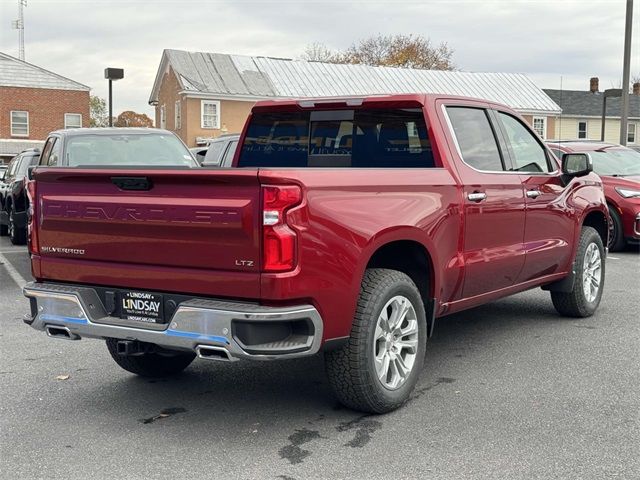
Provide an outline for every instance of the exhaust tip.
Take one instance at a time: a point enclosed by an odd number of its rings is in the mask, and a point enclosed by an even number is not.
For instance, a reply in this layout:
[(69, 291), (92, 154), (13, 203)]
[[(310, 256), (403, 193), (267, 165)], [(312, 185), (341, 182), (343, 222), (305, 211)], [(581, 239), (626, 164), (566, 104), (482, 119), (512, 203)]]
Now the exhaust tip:
[(45, 328), (46, 332), (49, 337), (56, 338), (71, 340), (79, 340), (80, 336), (71, 332), (67, 327), (62, 326), (47, 325)]
[(223, 361), (228, 362), (237, 360), (235, 358), (231, 357), (227, 349), (223, 347), (210, 346), (204, 345), (198, 345), (195, 350), (199, 358), (204, 359), (210, 360)]

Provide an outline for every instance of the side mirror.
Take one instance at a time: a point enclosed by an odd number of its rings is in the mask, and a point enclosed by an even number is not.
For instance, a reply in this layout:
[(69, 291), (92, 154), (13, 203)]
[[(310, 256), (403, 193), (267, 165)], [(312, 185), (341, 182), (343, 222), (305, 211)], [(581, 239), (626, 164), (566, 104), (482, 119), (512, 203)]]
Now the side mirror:
[(590, 155), (586, 153), (565, 153), (562, 158), (562, 170), (563, 174), (574, 177), (584, 176), (587, 175), (593, 171), (593, 164)]
[(34, 175), (34, 171), (37, 166), (38, 165), (33, 165), (28, 167), (27, 176), (29, 180), (33, 180), (34, 178), (33, 173)]

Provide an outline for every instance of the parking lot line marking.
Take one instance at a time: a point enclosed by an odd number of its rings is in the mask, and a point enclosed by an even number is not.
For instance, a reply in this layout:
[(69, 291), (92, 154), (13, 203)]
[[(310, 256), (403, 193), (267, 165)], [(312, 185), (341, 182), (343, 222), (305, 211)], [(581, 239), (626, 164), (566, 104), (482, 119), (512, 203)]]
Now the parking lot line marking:
[(28, 283), (13, 266), (1, 252), (0, 254), (0, 263), (4, 265), (9, 275), (21, 289)]
[(609, 255), (608, 257), (607, 255), (607, 259), (619, 260), (621, 258), (617, 257), (614, 257)]

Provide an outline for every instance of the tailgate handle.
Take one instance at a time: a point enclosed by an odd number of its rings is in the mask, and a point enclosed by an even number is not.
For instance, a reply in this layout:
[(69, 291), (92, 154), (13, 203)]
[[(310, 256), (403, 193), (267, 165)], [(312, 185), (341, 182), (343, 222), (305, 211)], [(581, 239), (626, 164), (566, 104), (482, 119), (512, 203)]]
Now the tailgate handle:
[(122, 190), (126, 190), (147, 191), (152, 188), (152, 183), (150, 179), (146, 177), (111, 177), (112, 183)]

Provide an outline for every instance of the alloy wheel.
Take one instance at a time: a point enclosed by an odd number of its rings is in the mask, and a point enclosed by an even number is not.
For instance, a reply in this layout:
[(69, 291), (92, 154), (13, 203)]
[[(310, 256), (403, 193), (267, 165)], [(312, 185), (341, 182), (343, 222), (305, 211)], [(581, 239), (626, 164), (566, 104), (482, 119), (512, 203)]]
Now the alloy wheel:
[(375, 356), (374, 360), (376, 373), (378, 379), (384, 387), (390, 390), (395, 390), (402, 386), (411, 373), (415, 364), (418, 347), (419, 335), (417, 315), (414, 307), (410, 300), (399, 294), (390, 299), (383, 308), (378, 317), (375, 330), (373, 344)]
[(15, 226), (13, 210), (10, 210), (9, 214), (8, 233), (8, 234), (10, 238), (14, 238), (15, 232)]
[(602, 262), (599, 247), (594, 243), (590, 243), (586, 250), (583, 263), (583, 289), (585, 297), (588, 302), (593, 302), (597, 297), (600, 288), (601, 280), (601, 264)]

